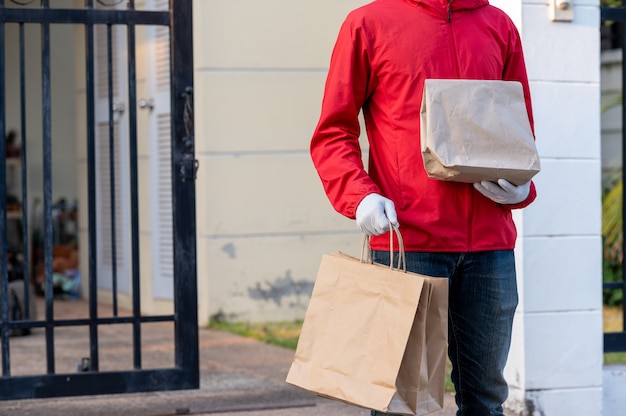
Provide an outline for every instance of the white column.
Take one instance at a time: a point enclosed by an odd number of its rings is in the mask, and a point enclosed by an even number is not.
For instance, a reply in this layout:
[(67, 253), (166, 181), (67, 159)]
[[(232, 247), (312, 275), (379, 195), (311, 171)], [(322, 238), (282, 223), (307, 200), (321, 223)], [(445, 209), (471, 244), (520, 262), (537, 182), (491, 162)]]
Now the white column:
[(490, 2), (508, 12), (519, 27), (523, 40), (533, 99), (536, 139), (542, 162), (542, 171), (536, 178), (539, 198), (528, 208), (515, 214), (519, 232), (517, 247), (518, 281), (520, 292), (520, 302), (514, 327), (513, 343), (506, 374), (511, 390), (507, 406), (522, 415), (587, 416), (602, 414), (602, 343), (601, 258), (601, 183), (599, 55), (599, 9), (597, 0), (575, 0), (573, 22), (551, 22), (546, 1), (501, 0)]

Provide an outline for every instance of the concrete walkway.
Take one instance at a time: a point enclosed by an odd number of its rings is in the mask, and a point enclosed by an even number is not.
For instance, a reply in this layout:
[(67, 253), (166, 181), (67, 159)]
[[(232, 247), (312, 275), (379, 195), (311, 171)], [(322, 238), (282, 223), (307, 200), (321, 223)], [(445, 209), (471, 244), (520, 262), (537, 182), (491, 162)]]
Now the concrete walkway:
[[(294, 351), (239, 336), (212, 330), (202, 329), (200, 335), (201, 386), (199, 390), (187, 391), (95, 396), (9, 401), (0, 401), (0, 416), (157, 416), (190, 414), (194, 415), (303, 416), (311, 415), (338, 416), (367, 416), (368, 410), (319, 397), (284, 383)], [(101, 327), (99, 336), (101, 343), (101, 371), (132, 368), (130, 325), (111, 325)], [(11, 363), (12, 375), (40, 374), (45, 372), (45, 338), (42, 330), (36, 330), (31, 336), (11, 338)], [(144, 368), (173, 367), (173, 325), (168, 322), (144, 325), (142, 349)], [(65, 328), (55, 331), (56, 373), (75, 372), (81, 358), (88, 355), (88, 332), (83, 328)], [(87, 303), (83, 301), (55, 301), (55, 317), (87, 317)], [(446, 395), (445, 408), (433, 416), (454, 416), (456, 409), (452, 395)], [(107, 307), (100, 307), (99, 316), (106, 316), (112, 314)]]

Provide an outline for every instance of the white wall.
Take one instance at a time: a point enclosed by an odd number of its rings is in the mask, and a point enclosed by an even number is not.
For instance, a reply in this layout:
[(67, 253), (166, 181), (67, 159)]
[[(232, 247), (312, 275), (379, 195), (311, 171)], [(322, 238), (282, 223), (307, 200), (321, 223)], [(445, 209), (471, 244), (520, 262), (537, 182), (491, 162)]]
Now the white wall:
[(574, 22), (550, 22), (546, 1), (492, 1), (515, 16), (523, 39), (533, 99), (537, 144), (542, 160), (542, 171), (536, 178), (539, 198), (530, 207), (515, 214), (519, 227), (518, 252), (519, 284), (521, 297), (515, 324), (512, 350), (506, 374), (511, 386), (511, 396), (507, 405), (525, 415), (586, 416), (602, 414), (602, 361), (601, 244), (601, 188), (599, 54), (599, 15), (598, 2), (594, 0), (576, 1)]

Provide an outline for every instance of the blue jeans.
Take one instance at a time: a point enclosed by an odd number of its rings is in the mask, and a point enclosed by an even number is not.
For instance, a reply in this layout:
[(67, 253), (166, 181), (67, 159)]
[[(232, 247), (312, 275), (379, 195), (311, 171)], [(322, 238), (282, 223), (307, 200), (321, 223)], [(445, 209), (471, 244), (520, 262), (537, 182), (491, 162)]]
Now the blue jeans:
[[(508, 385), (502, 374), (509, 352), (514, 314), (518, 301), (514, 255), (513, 250), (465, 253), (434, 253), (406, 252), (407, 270), (435, 277), (445, 277), (449, 279), (449, 343), (448, 354), (452, 364), (451, 378), (456, 390), (455, 400), (458, 406), (457, 416), (503, 416), (502, 406), (508, 395)], [(373, 251), (372, 256), (375, 262), (388, 265), (390, 256), (388, 251)], [(372, 416), (385, 414), (372, 411)]]

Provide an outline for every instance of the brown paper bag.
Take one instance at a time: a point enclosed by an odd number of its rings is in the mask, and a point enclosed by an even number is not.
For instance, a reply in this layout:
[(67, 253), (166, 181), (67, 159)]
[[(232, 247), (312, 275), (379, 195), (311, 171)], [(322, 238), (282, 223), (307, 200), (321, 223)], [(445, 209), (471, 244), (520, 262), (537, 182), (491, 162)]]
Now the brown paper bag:
[(495, 181), (502, 178), (519, 185), (527, 182), (540, 171), (540, 163), (525, 104), (522, 87), (519, 82), (490, 80), (449, 80), (427, 79), (425, 83), (421, 111), (421, 147), (425, 169), (429, 176), (436, 179), (470, 183), (484, 180)]
[(287, 382), (322, 396), (370, 409), (397, 414), (422, 415), (442, 409), (447, 349), (447, 320), (448, 280), (441, 278), (432, 278), (362, 261), (342, 253), (323, 256), (304, 321), (295, 356), (287, 377)]

